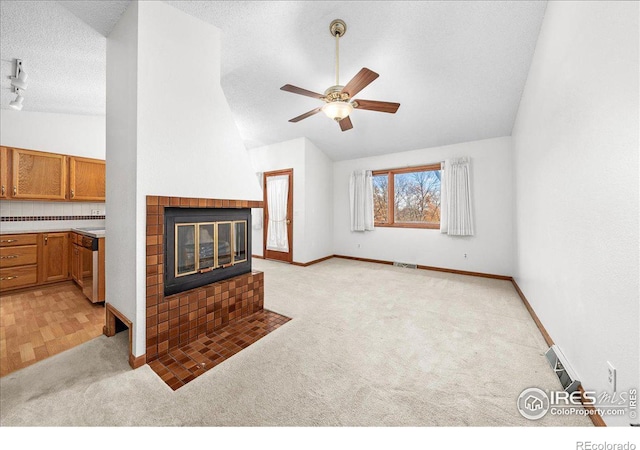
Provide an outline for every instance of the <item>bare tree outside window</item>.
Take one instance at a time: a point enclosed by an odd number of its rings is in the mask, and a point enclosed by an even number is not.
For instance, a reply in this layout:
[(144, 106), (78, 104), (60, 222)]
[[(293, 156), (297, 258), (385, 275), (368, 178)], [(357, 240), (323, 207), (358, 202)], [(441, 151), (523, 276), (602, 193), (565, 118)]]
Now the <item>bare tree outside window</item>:
[(388, 219), (388, 199), (389, 195), (388, 188), (388, 174), (379, 175), (373, 176), (373, 195), (374, 217), (374, 223), (387, 223)]
[(394, 179), (395, 184), (394, 209), (394, 222), (399, 223), (416, 222), (439, 223), (440, 219), (440, 170), (434, 171), (424, 171), (395, 174)]
[(438, 229), (440, 220), (441, 188), (441, 176), (440, 163), (426, 166), (373, 171), (373, 196), (375, 225), (383, 227), (427, 228)]

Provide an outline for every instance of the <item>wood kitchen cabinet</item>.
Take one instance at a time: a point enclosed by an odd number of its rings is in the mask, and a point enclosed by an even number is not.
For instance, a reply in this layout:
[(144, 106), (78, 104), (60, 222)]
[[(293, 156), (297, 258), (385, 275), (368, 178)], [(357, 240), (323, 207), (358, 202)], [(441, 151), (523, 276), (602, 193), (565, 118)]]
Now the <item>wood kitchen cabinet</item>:
[(67, 159), (66, 155), (11, 148), (12, 158), (11, 177), (12, 181), (10, 192), (11, 197), (15, 199), (65, 200), (67, 193)]
[(69, 197), (71, 200), (84, 201), (104, 201), (106, 187), (105, 178), (105, 161), (102, 160), (71, 156), (69, 159)]
[(45, 233), (40, 235), (40, 244), (42, 251), (40, 278), (40, 283), (45, 283), (65, 280), (69, 278), (69, 260), (68, 256), (69, 240), (69, 234), (65, 232), (63, 233)]
[(9, 149), (6, 147), (0, 147), (0, 198), (7, 198), (9, 191), (9, 184), (10, 180), (9, 173)]
[(0, 236), (0, 290), (6, 290), (29, 286), (37, 284), (38, 280), (37, 276), (38, 270), (38, 249), (37, 234), (20, 234), (16, 235), (4, 235)]

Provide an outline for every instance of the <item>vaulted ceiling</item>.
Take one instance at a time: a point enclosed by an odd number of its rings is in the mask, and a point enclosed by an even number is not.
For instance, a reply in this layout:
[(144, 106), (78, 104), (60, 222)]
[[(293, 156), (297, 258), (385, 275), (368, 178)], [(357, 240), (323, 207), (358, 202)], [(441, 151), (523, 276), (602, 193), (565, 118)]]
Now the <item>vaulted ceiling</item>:
[[(250, 148), (306, 136), (335, 160), (339, 160), (510, 135), (547, 3), (539, 1), (433, 1), (355, 1), (351, 2), (301, 1), (264, 1), (248, 2), (226, 1), (168, 1), (172, 6), (220, 28), (223, 33), (221, 83), (246, 146)], [(1, 108), (5, 109), (13, 98), (9, 82), (15, 57), (22, 59), (30, 80), (23, 111), (32, 111), (103, 115), (105, 111), (106, 38), (130, 1), (60, 1), (56, 2), (3, 0), (0, 4), (2, 72)], [(329, 22), (339, 17), (347, 23), (347, 33), (340, 41), (340, 80), (343, 85), (364, 66), (381, 75), (356, 97), (402, 103), (396, 115), (360, 110), (352, 112), (353, 129), (346, 132), (321, 113), (295, 124), (287, 120), (321, 105), (321, 101), (281, 91), (280, 87), (288, 83), (321, 93), (335, 82), (335, 42), (329, 31)], [(188, 70), (198, 70), (196, 60)], [(185, 95), (198, 95), (186, 89)]]

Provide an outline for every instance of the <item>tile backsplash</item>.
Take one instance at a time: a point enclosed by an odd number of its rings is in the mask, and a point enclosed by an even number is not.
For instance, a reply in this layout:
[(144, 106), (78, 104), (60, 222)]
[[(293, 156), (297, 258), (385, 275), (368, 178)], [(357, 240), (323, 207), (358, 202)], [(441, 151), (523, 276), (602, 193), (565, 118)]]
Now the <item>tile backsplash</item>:
[[(0, 201), (0, 216), (5, 217), (19, 217), (42, 216), (89, 216), (94, 215), (105, 216), (105, 203), (75, 202), (54, 202), (22, 201)], [(99, 212), (93, 215), (94, 210)]]
[(12, 201), (0, 201), (0, 232), (4, 233), (14, 231), (64, 229), (90, 226), (96, 227), (104, 226), (105, 203), (76, 202)]

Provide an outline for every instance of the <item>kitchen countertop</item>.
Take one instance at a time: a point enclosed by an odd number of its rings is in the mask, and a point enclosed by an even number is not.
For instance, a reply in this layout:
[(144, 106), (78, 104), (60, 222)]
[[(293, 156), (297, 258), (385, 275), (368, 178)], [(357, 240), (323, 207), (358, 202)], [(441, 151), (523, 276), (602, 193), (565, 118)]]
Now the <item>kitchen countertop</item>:
[(71, 231), (74, 232), (86, 235), (91, 237), (98, 238), (104, 238), (105, 236), (105, 229), (103, 228), (93, 228), (87, 227), (89, 228), (72, 228)]
[(74, 232), (86, 235), (91, 237), (98, 238), (105, 238), (105, 232), (104, 228), (66, 228), (62, 229), (57, 229), (35, 230), (24, 230), (5, 232), (0, 233), (0, 235), (9, 235), (28, 234), (45, 233), (68, 232)]

